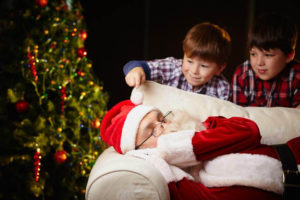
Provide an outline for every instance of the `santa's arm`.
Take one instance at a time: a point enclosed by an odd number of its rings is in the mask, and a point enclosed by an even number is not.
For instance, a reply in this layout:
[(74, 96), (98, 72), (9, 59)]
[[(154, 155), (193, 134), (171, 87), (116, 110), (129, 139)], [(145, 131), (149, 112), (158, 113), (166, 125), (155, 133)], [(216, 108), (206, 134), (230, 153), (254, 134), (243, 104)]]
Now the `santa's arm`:
[(157, 149), (168, 163), (182, 167), (192, 166), (198, 161), (211, 159), (220, 155), (238, 152), (256, 147), (260, 142), (261, 137), (257, 125), (251, 120), (239, 117), (226, 118), (220, 117), (209, 117), (204, 123), (207, 129), (196, 133), (192, 130), (182, 131), (171, 134), (164, 135), (159, 138)]
[(207, 129), (196, 133), (192, 139), (193, 150), (198, 161), (199, 160), (209, 160), (218, 156), (230, 153), (235, 153), (255, 148), (260, 144), (261, 136), (258, 127), (254, 121), (245, 118), (237, 117), (228, 118), (218, 117), (209, 117), (204, 123), (207, 127)]

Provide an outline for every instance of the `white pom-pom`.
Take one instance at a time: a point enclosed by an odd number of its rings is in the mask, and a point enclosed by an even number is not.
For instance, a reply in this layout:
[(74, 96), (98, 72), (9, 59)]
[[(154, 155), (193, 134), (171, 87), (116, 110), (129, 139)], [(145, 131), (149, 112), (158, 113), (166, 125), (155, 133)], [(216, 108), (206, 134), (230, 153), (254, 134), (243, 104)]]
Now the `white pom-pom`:
[(135, 92), (133, 93), (132, 94), (130, 99), (132, 102), (132, 103), (136, 104), (134, 105), (142, 104), (143, 100), (143, 94), (140, 92)]

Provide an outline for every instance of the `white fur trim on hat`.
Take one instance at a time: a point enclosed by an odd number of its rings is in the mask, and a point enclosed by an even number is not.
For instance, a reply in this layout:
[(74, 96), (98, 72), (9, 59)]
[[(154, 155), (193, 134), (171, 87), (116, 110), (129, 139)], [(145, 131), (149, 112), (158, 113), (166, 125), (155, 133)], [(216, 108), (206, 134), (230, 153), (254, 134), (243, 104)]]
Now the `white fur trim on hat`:
[(128, 114), (124, 123), (122, 131), (121, 142), (120, 147), (123, 154), (127, 152), (127, 151), (134, 150), (135, 148), (136, 135), (138, 130), (139, 124), (146, 114), (153, 110), (156, 110), (156, 108), (151, 106), (141, 105), (137, 105), (139, 106), (134, 107)]

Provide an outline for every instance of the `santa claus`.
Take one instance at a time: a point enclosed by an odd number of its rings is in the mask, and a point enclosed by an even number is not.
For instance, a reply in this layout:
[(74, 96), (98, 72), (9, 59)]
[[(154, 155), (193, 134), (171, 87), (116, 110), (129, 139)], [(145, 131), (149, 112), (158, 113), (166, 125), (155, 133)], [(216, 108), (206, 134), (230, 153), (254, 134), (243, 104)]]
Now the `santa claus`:
[[(156, 107), (133, 103), (130, 99), (117, 104), (104, 116), (100, 130), (102, 139), (109, 145), (113, 146), (117, 152), (134, 156), (144, 159), (155, 166), (162, 174), (168, 184), (171, 199), (203, 199), (242, 200), (249, 199), (262, 200), (288, 198), (295, 199), (299, 198), (299, 185), (300, 151), (300, 138), (296, 138), (279, 147), (284, 150), (285, 157), (290, 155), (294, 163), (287, 165), (292, 167), (289, 172), (282, 170), (287, 167), (285, 163), (281, 163), (278, 154), (274, 148), (260, 143), (261, 138), (258, 127), (254, 122), (248, 119), (239, 117), (224, 118), (220, 116), (210, 117), (202, 123), (189, 117), (186, 113), (168, 113), (164, 116)], [(282, 174), (292, 179), (293, 187), (288, 187), (288, 183), (282, 180)], [(176, 116), (173, 121), (166, 118), (171, 115)]]

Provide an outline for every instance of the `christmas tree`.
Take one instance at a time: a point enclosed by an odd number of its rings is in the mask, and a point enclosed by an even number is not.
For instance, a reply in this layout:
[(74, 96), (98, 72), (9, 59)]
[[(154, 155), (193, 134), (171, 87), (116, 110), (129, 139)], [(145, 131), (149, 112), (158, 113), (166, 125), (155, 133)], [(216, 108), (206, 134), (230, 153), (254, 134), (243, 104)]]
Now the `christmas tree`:
[(0, 142), (0, 180), (1, 186), (0, 199), (84, 199), (88, 175), (96, 159), (105, 147), (100, 138), (99, 129), (101, 120), (106, 111), (106, 104), (109, 97), (103, 89), (103, 85), (96, 77), (92, 69), (92, 63), (87, 57), (87, 51), (84, 46), (87, 33), (82, 12), (82, 8), (78, 0), (27, 0), (18, 2), (17, 8), (1, 14), (0, 29), (0, 74), (1, 82), (0, 91), (1, 95), (0, 100), (1, 105), (0, 112), (1, 129)]

